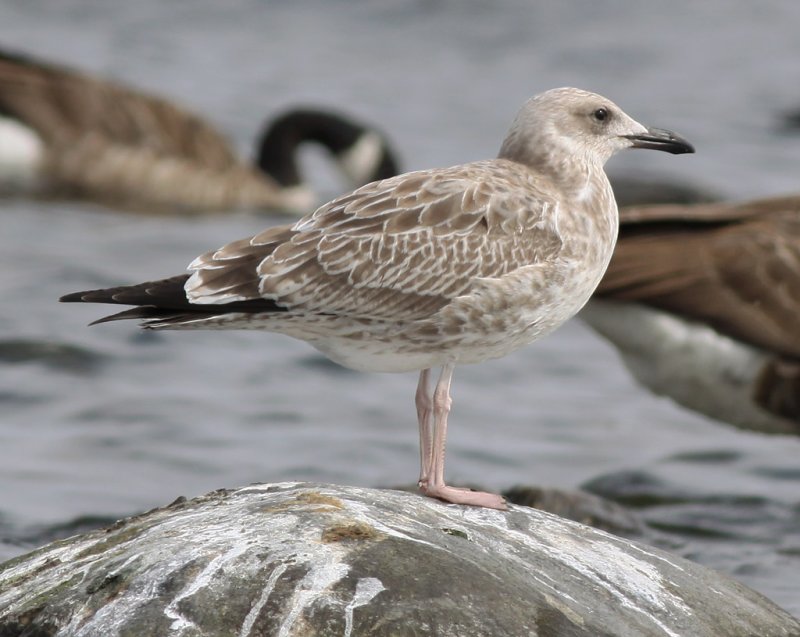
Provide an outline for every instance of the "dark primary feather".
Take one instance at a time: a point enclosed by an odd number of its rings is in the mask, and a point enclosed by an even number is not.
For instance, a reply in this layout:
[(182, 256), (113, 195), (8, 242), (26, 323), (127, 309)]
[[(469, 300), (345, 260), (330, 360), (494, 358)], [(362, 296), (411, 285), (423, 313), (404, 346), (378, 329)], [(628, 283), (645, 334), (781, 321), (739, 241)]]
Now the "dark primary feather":
[(273, 301), (265, 299), (257, 299), (217, 305), (203, 305), (189, 303), (183, 286), (190, 275), (182, 274), (165, 279), (147, 282), (135, 285), (84, 291), (68, 294), (59, 298), (60, 302), (81, 302), (132, 305), (137, 307), (95, 320), (92, 325), (105, 322), (128, 319), (167, 319), (179, 321), (234, 312), (263, 312), (286, 311)]

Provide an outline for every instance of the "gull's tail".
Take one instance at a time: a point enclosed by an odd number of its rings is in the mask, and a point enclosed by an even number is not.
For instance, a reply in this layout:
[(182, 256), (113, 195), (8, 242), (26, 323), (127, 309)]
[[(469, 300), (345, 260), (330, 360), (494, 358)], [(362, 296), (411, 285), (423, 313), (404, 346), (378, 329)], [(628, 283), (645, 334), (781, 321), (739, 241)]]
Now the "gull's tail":
[(143, 321), (142, 326), (146, 328), (161, 328), (176, 327), (180, 324), (232, 313), (258, 313), (286, 311), (272, 301), (265, 299), (227, 303), (222, 305), (213, 305), (193, 304), (187, 298), (184, 286), (190, 275), (182, 274), (170, 278), (133, 285), (76, 292), (61, 297), (58, 301), (65, 302), (106, 303), (110, 304), (131, 305), (136, 307), (95, 320), (91, 325), (118, 320), (138, 319)]

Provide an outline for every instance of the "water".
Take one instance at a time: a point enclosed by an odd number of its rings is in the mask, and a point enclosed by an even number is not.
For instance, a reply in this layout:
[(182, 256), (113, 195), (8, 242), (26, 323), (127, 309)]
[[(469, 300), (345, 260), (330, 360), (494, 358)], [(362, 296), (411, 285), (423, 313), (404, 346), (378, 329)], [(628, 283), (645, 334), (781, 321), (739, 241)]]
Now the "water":
[[(622, 2), (467, 2), (460, 0), (405, 2), (159, 2), (114, 3), (70, 0), (0, 4), (0, 41), (8, 46), (121, 79), (189, 105), (228, 132), (244, 155), (266, 115), (298, 102), (334, 106), (380, 124), (393, 138), (407, 168), (447, 165), (494, 155), (512, 115), (528, 95), (553, 86), (576, 85), (606, 94), (642, 122), (676, 130), (697, 144), (697, 155), (680, 157), (636, 152), (612, 161), (611, 171), (682, 178), (738, 199), (797, 191), (800, 138), (777, 133), (779, 113), (797, 106), (800, 4), (793, 2), (673, 2), (659, 8)], [(78, 204), (3, 201), (0, 245), (0, 560), (63, 533), (221, 487), (264, 481), (308, 479), (364, 485), (408, 484), (416, 477), (418, 454), (413, 398), (415, 375), (364, 375), (336, 368), (303, 343), (270, 334), (230, 333), (141, 334), (131, 323), (86, 327), (104, 308), (57, 304), (57, 296), (74, 290), (133, 282), (180, 272), (195, 255), (279, 220), (242, 214), (195, 221), (118, 214)], [(506, 359), (456, 370), (448, 471), (451, 481), (472, 481), (498, 490), (520, 482), (572, 488), (589, 482), (595, 490), (635, 506), (657, 530), (656, 541), (676, 552), (732, 575), (800, 615), (800, 440), (741, 432), (701, 418), (636, 388), (612, 349), (575, 321), (551, 337)], [(338, 182), (313, 154), (306, 163), (331, 193)]]

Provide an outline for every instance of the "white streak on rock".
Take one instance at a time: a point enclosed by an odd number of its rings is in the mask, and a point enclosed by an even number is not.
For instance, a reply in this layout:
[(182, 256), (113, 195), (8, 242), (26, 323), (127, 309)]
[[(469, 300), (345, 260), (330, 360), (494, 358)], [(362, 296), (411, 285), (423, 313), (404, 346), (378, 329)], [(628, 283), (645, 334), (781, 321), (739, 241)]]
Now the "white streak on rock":
[(133, 562), (139, 559), (143, 554), (139, 552), (136, 552), (125, 560), (121, 565), (116, 568), (114, 572), (118, 573), (122, 572), (125, 568)]
[[(409, 534), (405, 533), (398, 529), (397, 521), (402, 517), (398, 515), (394, 522), (396, 523), (392, 526), (386, 525), (376, 518), (374, 508), (369, 504), (355, 500), (349, 500), (344, 502), (348, 512), (352, 518), (369, 525), (376, 530), (389, 536), (408, 541), (429, 546), (435, 546), (434, 544), (426, 541), (416, 536), (416, 530), (418, 527), (418, 520), (410, 519), (408, 526)], [(337, 496), (336, 492), (332, 490), (328, 493), (333, 497)], [(368, 489), (361, 489), (367, 498)], [(359, 492), (359, 487), (352, 487), (354, 491)], [(324, 493), (324, 489), (320, 489), (320, 492)], [(459, 505), (451, 505), (456, 507)]]
[(569, 605), (564, 603), (560, 596), (569, 599), (574, 602), (574, 598), (566, 596), (557, 591), (556, 597), (545, 594), (545, 597), (550, 605), (557, 609), (574, 624), (577, 626), (585, 626), (585, 622), (582, 616), (574, 610)]
[(248, 546), (244, 544), (234, 544), (233, 548), (227, 552), (212, 559), (193, 581), (178, 594), (173, 599), (164, 610), (164, 614), (174, 620), (170, 630), (182, 632), (194, 626), (194, 623), (186, 619), (180, 612), (178, 605), (184, 599), (189, 597), (210, 584), (219, 570), (227, 564), (233, 562), (247, 550)]
[(668, 558), (646, 550), (642, 546), (637, 546), (632, 547), (639, 552), (655, 560), (658, 560), (670, 565), (673, 568), (679, 571), (684, 572), (685, 569), (678, 564), (674, 561), (669, 559)]
[(314, 557), (315, 561), (309, 564), (310, 570), (300, 582), (291, 600), (286, 605), (291, 609), (281, 625), (277, 637), (289, 637), (293, 626), (304, 610), (326, 592), (329, 587), (346, 576), (350, 569), (350, 566), (339, 561), (345, 555), (338, 555), (332, 550), (323, 561), (321, 554)]
[[(518, 535), (521, 541), (566, 565), (609, 593), (619, 601), (620, 605), (641, 614), (671, 637), (681, 637), (659, 619), (659, 615), (677, 613), (691, 616), (692, 612), (680, 597), (665, 587), (664, 579), (656, 566), (630, 554), (631, 546), (626, 544), (627, 554), (613, 535), (597, 531), (600, 536), (608, 535), (609, 541), (596, 540), (590, 541), (571, 536), (564, 528), (574, 524), (552, 515), (552, 523), (537, 524), (535, 533), (525, 533), (509, 529), (508, 533)], [(509, 557), (513, 557), (504, 544), (496, 549)], [(632, 547), (647, 555), (654, 556), (636, 546)], [(669, 560), (663, 560), (673, 567), (682, 569)]]
[(235, 489), (235, 494), (240, 494), (252, 492), (261, 493), (280, 492), (290, 490), (301, 484), (300, 482), (284, 481), (286, 482), (279, 482), (266, 484), (255, 484), (248, 486)]
[(350, 603), (345, 607), (345, 630), (344, 637), (351, 637), (353, 625), (353, 617), (354, 609), (367, 604), (376, 596), (381, 592), (386, 589), (380, 580), (376, 578), (371, 577), (358, 579), (354, 596)]
[(287, 565), (283, 563), (277, 566), (270, 575), (260, 597), (252, 607), (245, 619), (239, 634), (242, 637), (247, 637), (250, 633), (261, 611), (268, 600), (280, 576), (286, 571)]

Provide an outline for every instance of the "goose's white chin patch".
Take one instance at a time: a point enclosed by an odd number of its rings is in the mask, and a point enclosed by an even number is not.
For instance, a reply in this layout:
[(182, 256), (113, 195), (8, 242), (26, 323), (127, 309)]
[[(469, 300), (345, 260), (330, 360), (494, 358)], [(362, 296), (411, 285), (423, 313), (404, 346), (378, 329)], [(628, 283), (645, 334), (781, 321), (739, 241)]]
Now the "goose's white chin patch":
[(306, 186), (299, 185), (290, 187), (284, 188), (282, 192), (282, 198), (284, 202), (284, 207), (298, 214), (304, 215), (312, 211), (317, 203), (317, 198), (314, 192)]
[(383, 148), (381, 137), (376, 132), (367, 132), (360, 136), (354, 145), (339, 155), (338, 163), (346, 176), (353, 184), (360, 184), (366, 181), (373, 172), (381, 159)]
[(0, 190), (29, 190), (35, 188), (40, 180), (40, 170), (44, 154), (44, 142), (34, 130), (13, 119), (0, 116)]

